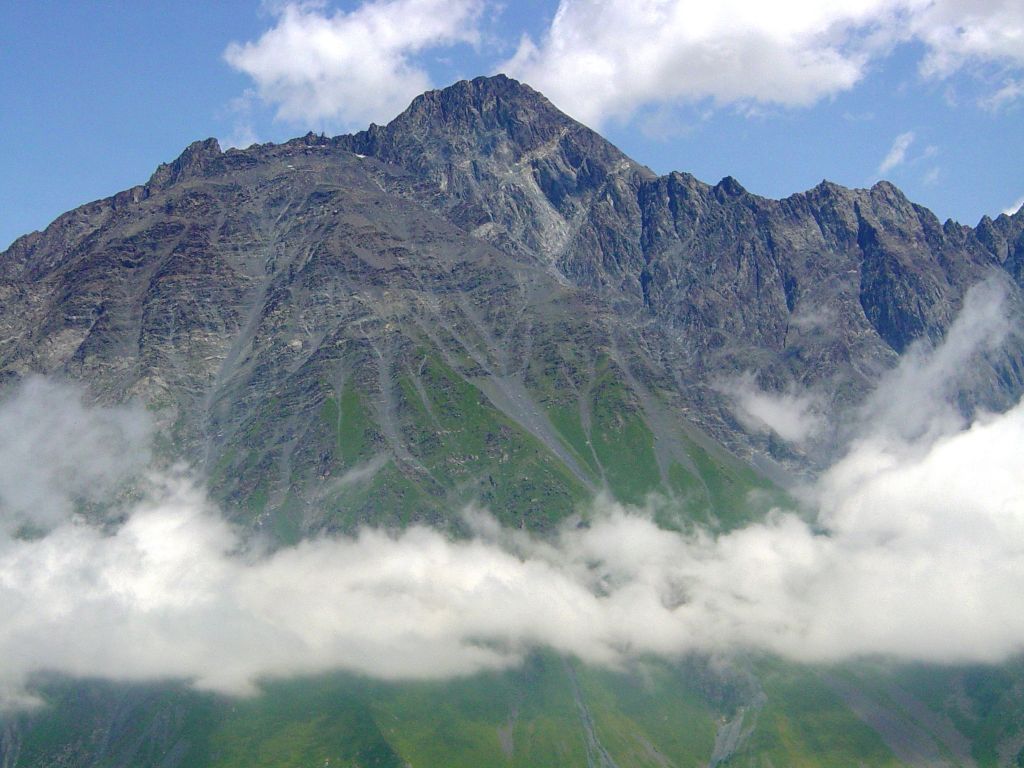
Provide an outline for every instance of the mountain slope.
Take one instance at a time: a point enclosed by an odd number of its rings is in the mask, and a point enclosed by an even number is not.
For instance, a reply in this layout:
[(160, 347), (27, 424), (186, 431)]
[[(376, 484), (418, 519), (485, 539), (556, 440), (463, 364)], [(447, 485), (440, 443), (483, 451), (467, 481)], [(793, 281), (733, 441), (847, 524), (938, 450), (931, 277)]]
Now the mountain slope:
[[(651, 489), (693, 498), (696, 519), (741, 518), (742, 489), (759, 482), (717, 446), (748, 459), (770, 455), (791, 469), (827, 451), (745, 431), (720, 385), (751, 371), (768, 392), (796, 384), (827, 390), (835, 409), (857, 401), (915, 338), (940, 338), (970, 285), (992, 271), (1018, 279), (1008, 247), (1022, 215), (975, 231), (938, 220), (885, 183), (852, 192), (828, 183), (780, 202), (749, 195), (731, 178), (712, 188), (683, 173), (657, 178), (527, 87), (497, 75), (422, 95), (390, 125), (335, 139), (316, 137), (222, 153), (214, 140), (194, 144), (144, 185), (64, 215), (43, 233), (20, 239), (1, 259), (0, 369), (7, 381), (37, 370), (82, 379), (104, 400), (143, 397), (176, 440), (169, 450), (198, 462), (239, 516), (271, 521), (280, 536), (366, 520), (445, 519), (449, 507), (477, 497), (511, 521), (542, 526), (600, 487), (635, 502)], [(997, 362), (976, 389), (983, 405), (1006, 406), (1022, 389), (1017, 357)]]
[[(969, 227), (939, 220), (886, 183), (854, 191), (827, 183), (780, 201), (753, 196), (730, 177), (712, 186), (681, 172), (657, 177), (526, 86), (499, 75), (424, 94), (390, 125), (336, 138), (314, 136), (223, 153), (214, 139), (196, 143), (142, 185), (70, 212), (0, 254), (0, 387), (40, 372), (82, 381), (100, 403), (142, 399), (161, 427), (161, 459), (190, 461), (232, 518), (285, 543), (327, 531), (427, 522), (459, 532), (466, 503), (482, 503), (507, 525), (545, 531), (580, 510), (601, 490), (638, 505), (653, 491), (674, 499), (685, 516), (665, 523), (729, 529), (766, 512), (789, 476), (828, 464), (836, 445), (829, 432), (792, 440), (744, 417), (734, 394), (741, 385), (768, 395), (809, 390), (838, 422), (915, 343), (935, 343), (946, 333), (970, 286), (985, 278), (1002, 282), (1017, 313), (1024, 279), (1024, 211)], [(523, 670), (436, 685), (387, 685), (347, 679), (270, 684), (270, 694), (242, 704), (164, 686), (149, 688), (54, 681), (44, 688), (53, 708), (3, 725), (0, 764), (115, 765), (247, 765), (262, 755), (275, 764), (413, 764), (774, 765), (925, 764), (1004, 764), (1018, 756), (1020, 673), (955, 669), (921, 674), (857, 666), (814, 671), (761, 660), (722, 669), (703, 660), (607, 673), (538, 653)], [(1024, 392), (1024, 345), (1014, 339), (1002, 354), (977, 361), (964, 381), (961, 407), (1005, 408)], [(441, 757), (431, 727), (460, 737), (459, 746)]]

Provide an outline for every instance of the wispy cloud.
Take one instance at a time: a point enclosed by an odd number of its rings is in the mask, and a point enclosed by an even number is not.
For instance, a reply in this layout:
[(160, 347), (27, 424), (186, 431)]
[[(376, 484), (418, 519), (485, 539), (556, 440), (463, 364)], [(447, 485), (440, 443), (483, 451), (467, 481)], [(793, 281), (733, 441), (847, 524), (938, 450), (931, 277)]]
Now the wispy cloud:
[(842, 114), (843, 119), (849, 122), (869, 122), (875, 119), (875, 113), (871, 111), (855, 112), (846, 111)]
[(1013, 203), (1005, 209), (1003, 211), (1004, 214), (1012, 216), (1020, 210), (1024, 205), (1024, 196), (1022, 196)]
[(30, 378), (0, 409), (0, 468), (0, 538), (22, 528), (43, 529), (68, 519), (77, 511), (93, 506), (107, 504), (125, 484), (144, 471), (150, 459), (151, 424), (142, 407), (98, 408), (87, 406), (81, 390), (40, 378)]
[(234, 148), (243, 149), (258, 143), (259, 139), (253, 126), (253, 116), (258, 96), (255, 90), (250, 88), (245, 90), (241, 95), (231, 100), (224, 111), (224, 116), (232, 122), (232, 132), (226, 137), (221, 139), (220, 143), (225, 149)]
[(985, 97), (981, 101), (981, 105), (985, 108), (997, 112), (1019, 101), (1024, 95), (1024, 80), (1013, 79), (1009, 79), (996, 91), (990, 95)]
[(754, 431), (772, 431), (784, 440), (799, 445), (819, 434), (825, 425), (823, 413), (824, 407), (822, 398), (810, 392), (799, 392), (792, 387), (782, 392), (767, 392), (758, 387), (753, 373), (748, 372), (742, 376), (721, 383), (719, 389), (731, 399), (737, 417), (746, 427)]
[(1004, 283), (1005, 275), (997, 274), (971, 288), (965, 297), (962, 311), (947, 333), (941, 345), (933, 349), (924, 341), (915, 342), (902, 356), (900, 365), (883, 376), (877, 388), (865, 401), (859, 422), (869, 427), (872, 433), (886, 436), (893, 441), (909, 444), (933, 441), (938, 435), (954, 433), (964, 428), (963, 416), (953, 404), (959, 394), (971, 387), (973, 374), (979, 367), (979, 358), (1000, 348), (1012, 332), (1020, 330), (1010, 311), (1009, 291)]
[(905, 162), (907, 152), (916, 137), (913, 131), (909, 131), (899, 135), (895, 138), (889, 151), (878, 167), (878, 174), (884, 174)]

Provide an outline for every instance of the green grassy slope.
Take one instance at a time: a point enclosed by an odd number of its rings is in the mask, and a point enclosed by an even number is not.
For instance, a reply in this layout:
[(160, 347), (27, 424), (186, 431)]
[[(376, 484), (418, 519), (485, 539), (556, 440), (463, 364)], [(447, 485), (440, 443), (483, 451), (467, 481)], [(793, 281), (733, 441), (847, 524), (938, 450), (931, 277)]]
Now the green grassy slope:
[[(594, 668), (541, 651), (514, 669), (440, 682), (383, 683), (343, 674), (265, 683), (262, 694), (248, 699), (228, 699), (193, 691), (176, 684), (129, 686), (106, 683), (51, 681), (41, 687), (48, 705), (6, 723), (20, 734), (17, 766), (205, 766), (211, 768), (335, 766), (499, 767), (587, 766), (610, 758), (618, 768), (725, 766), (804, 766), (816, 768), (905, 765), (888, 742), (900, 728), (918, 740), (945, 765), (1018, 765), (1022, 734), (1018, 701), (1024, 681), (1024, 667), (943, 669), (872, 664), (813, 669), (765, 659), (730, 666), (694, 658), (673, 664), (648, 659), (621, 670)], [(886, 708), (890, 730), (879, 731), (854, 712), (834, 682), (841, 679)], [(956, 733), (970, 743), (969, 754), (960, 750)]]
[[(338, 369), (360, 373), (324, 377), (318, 389), (267, 399), (220, 448), (210, 472), (211, 488), (238, 520), (259, 525), (285, 543), (324, 530), (351, 532), (362, 524), (401, 526), (417, 521), (457, 529), (460, 509), (471, 503), (485, 507), (506, 525), (547, 532), (572, 513), (586, 512), (593, 495), (602, 491), (627, 504), (644, 505), (651, 493), (668, 500), (675, 511), (671, 524), (694, 521), (722, 531), (763, 515), (770, 506), (786, 502), (784, 493), (712, 441), (694, 439), (682, 424), (652, 426), (652, 416), (618, 364), (603, 354), (590, 355), (569, 345), (546, 351), (554, 359), (531, 362), (523, 375), (497, 380), (427, 340), (406, 345), (400, 357), (387, 363), (367, 361), (365, 349), (352, 347)], [(517, 402), (514, 409), (491, 400), (486, 383), (512, 384)], [(673, 435), (670, 448), (659, 444), (668, 430)]]

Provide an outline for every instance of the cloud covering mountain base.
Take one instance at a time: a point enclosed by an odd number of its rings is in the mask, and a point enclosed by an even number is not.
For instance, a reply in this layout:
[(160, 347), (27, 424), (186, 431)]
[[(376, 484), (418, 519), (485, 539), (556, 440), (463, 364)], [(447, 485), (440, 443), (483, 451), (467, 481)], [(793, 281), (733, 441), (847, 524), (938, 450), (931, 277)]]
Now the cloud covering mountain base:
[[(392, 679), (448, 677), (517, 664), (532, 647), (545, 646), (591, 663), (616, 666), (635, 656), (764, 651), (802, 662), (830, 662), (869, 654), (930, 662), (999, 662), (1024, 649), (1024, 546), (1024, 483), (1019, 446), (1024, 445), (1024, 405), (965, 424), (945, 402), (952, 380), (970, 359), (1010, 331), (1002, 305), (990, 286), (970, 296), (964, 313), (940, 349), (908, 355), (862, 412), (867, 420), (842, 459), (802, 492), (816, 515), (776, 509), (764, 521), (720, 535), (696, 528), (679, 532), (658, 527), (650, 511), (598, 498), (584, 517), (545, 539), (501, 527), (484, 509), (464, 509), (468, 539), (418, 526), (400, 532), (366, 529), (351, 537), (326, 537), (267, 552), (223, 518), (201, 488), (181, 472), (147, 473), (136, 459), (151, 436), (143, 410), (84, 407), (79, 389), (40, 379), (28, 380), (0, 406), (0, 423), (8, 434), (0, 455), (0, 681), (0, 701), (5, 708), (31, 705), (30, 678), (41, 671), (124, 680), (185, 679), (202, 688), (235, 695), (253, 692), (261, 679), (341, 669)], [(903, 402), (885, 388), (905, 388), (917, 385), (918, 415), (928, 423), (902, 423), (883, 403)], [(115, 493), (133, 477), (141, 477), (133, 494)], [(46, 429), (28, 428), (41, 412), (49, 419)]]

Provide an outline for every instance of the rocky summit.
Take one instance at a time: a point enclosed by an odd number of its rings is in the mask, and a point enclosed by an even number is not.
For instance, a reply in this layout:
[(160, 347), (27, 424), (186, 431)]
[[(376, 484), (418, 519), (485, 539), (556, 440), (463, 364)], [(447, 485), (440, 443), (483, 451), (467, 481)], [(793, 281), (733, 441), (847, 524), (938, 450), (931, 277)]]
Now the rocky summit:
[[(984, 219), (974, 228), (940, 220), (885, 181), (860, 190), (827, 183), (779, 201), (750, 194), (732, 177), (711, 186), (683, 172), (659, 176), (564, 114), (530, 87), (498, 74), (425, 93), (389, 124), (342, 137), (308, 136), (223, 152), (215, 139), (195, 142), (141, 185), (71, 211), (0, 253), (0, 388), (39, 373), (81, 381), (97, 403), (143, 401), (161, 427), (160, 459), (191, 463), (232, 518), (284, 544), (326, 532), (423, 522), (459, 531), (461, 506), (477, 502), (507, 524), (544, 533), (601, 490), (627, 503), (641, 503), (653, 491), (678, 502), (691, 520), (721, 531), (763, 514), (793, 476), (812, 473), (835, 457), (834, 431), (794, 440), (743, 418), (734, 399), (737, 381), (769, 395), (813, 391), (830, 422), (839, 424), (914, 345), (935, 345), (949, 329), (972, 285), (987, 279), (1001, 284), (1016, 313), (1024, 290), (1024, 212)], [(631, 681), (574, 668), (541, 654), (513, 682), (485, 681), (518, 718), (535, 723), (537, 743), (564, 718), (578, 727), (591, 765), (724, 764), (735, 753), (768, 754), (787, 738), (814, 739), (810, 699), (842, 725), (867, 765), (896, 764), (881, 743), (901, 743), (912, 764), (964, 751), (952, 721), (915, 720), (919, 700), (875, 697), (891, 704), (865, 713), (864, 685), (892, 686), (864, 670), (828, 679), (779, 665), (726, 673), (661, 671), (659, 700), (672, 717), (699, 721), (699, 734), (681, 746)], [(351, 740), (352, 764), (402, 765), (404, 741), (388, 733), (382, 712), (409, 714), (429, 696), (445, 696), (453, 723), (474, 709), (479, 681), (410, 692), (346, 681), (351, 697), (337, 705), (320, 682), (303, 690), (282, 684), (275, 704), (246, 703), (237, 710), (185, 691), (54, 688), (59, 712), (0, 732), (0, 765), (194, 765), (200, 741), (209, 755), (236, 755), (198, 724), (207, 715), (239, 739), (311, 695)], [(1024, 342), (1013, 340), (999, 352), (976, 360), (959, 395), (962, 409), (1005, 409), (1024, 394)], [(1016, 683), (946, 670), (940, 684), (991, 703)], [(558, 764), (557, 738), (523, 757), (507, 737), (495, 742), (516, 765)], [(629, 744), (598, 743), (594, 728), (615, 734), (627, 718), (650, 723), (644, 737)], [(88, 713), (69, 742), (43, 743), (68, 713)], [(582, 702), (588, 693), (603, 708), (612, 689), (618, 704), (593, 716)], [(745, 715), (765, 703), (761, 732)]]

